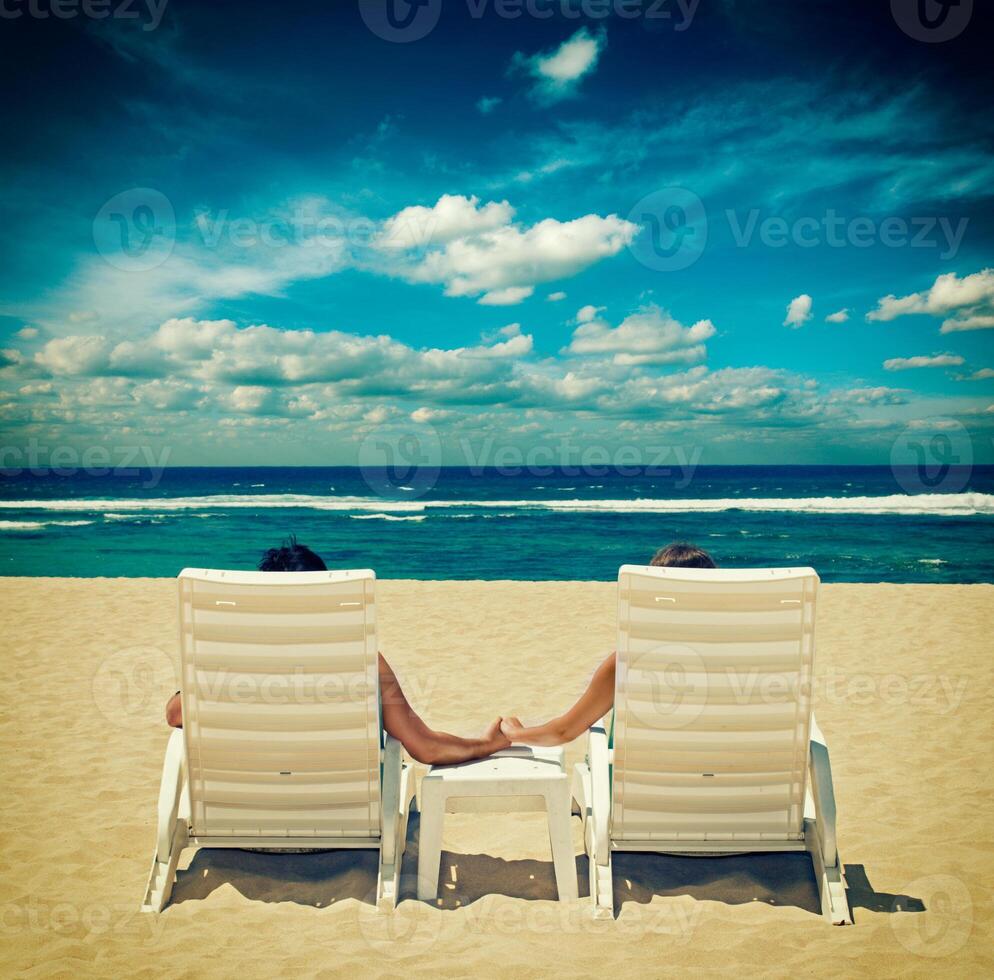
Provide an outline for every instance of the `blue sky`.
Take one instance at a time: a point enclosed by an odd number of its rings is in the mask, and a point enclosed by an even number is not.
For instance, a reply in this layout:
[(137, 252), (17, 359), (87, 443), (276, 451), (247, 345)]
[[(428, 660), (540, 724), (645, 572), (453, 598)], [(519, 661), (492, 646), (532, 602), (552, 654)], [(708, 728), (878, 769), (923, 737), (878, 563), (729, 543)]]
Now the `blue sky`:
[(22, 94), (5, 108), (2, 281), (0, 285), (0, 418), (4, 446), (166, 446), (171, 464), (348, 464), (376, 432), (438, 441), (445, 462), (464, 463), (467, 443), (530, 448), (568, 439), (579, 446), (676, 445), (700, 450), (702, 463), (885, 462), (906, 432), (957, 432), (980, 462), (994, 460), (994, 94), (986, 60), (991, 14), (977, 8), (953, 39), (929, 44), (897, 5), (813, 2), (761, 14), (745, 2), (496, 4), (467, 0), (410, 9), (417, 39), (387, 40), (386, 0), (297, 8), (171, 0), (163, 7), (135, 4), (139, 16), (36, 18), (24, 2), (0, 26), (7, 85)]

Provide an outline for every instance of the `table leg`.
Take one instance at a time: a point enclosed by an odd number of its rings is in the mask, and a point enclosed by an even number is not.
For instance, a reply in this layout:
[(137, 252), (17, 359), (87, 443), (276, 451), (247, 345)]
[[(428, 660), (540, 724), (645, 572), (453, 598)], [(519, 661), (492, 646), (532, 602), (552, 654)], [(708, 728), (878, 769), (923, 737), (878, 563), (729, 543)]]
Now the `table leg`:
[(419, 900), (431, 901), (437, 899), (443, 824), (445, 811), (445, 794), (442, 782), (426, 779), (422, 779), (419, 797), (420, 813), (417, 896)]
[(559, 900), (569, 902), (578, 900), (577, 875), (572, 843), (570, 795), (568, 780), (564, 777), (557, 781), (545, 792), (548, 825)]

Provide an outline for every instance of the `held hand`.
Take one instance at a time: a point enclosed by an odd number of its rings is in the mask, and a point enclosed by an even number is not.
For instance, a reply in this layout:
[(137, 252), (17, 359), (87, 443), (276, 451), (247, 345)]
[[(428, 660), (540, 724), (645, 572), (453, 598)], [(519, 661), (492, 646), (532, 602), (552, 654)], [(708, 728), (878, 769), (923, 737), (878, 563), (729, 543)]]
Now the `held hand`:
[(484, 732), (483, 739), (487, 744), (493, 746), (492, 751), (497, 751), (510, 746), (510, 740), (502, 733), (502, 719), (499, 717), (491, 723)]
[(505, 716), (500, 723), (500, 730), (507, 739), (512, 742), (519, 736), (524, 727), (520, 719), (514, 716)]

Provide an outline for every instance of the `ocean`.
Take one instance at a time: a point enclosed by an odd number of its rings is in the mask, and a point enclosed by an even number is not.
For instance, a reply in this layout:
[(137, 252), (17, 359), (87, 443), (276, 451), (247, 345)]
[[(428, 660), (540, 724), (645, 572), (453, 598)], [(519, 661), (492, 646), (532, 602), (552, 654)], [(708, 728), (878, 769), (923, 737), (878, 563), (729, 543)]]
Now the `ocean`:
[(291, 534), (321, 554), (330, 567), (372, 567), (382, 578), (613, 580), (621, 563), (646, 563), (657, 548), (676, 540), (696, 542), (725, 567), (813, 565), (826, 582), (994, 582), (994, 465), (935, 474), (882, 467), (812, 466), (698, 467), (694, 470), (535, 468), (528, 472), (449, 468), (398, 471), (366, 468), (177, 468), (65, 474), (20, 472), (0, 476), (0, 572), (9, 576), (175, 576), (184, 566), (253, 569), (261, 552)]

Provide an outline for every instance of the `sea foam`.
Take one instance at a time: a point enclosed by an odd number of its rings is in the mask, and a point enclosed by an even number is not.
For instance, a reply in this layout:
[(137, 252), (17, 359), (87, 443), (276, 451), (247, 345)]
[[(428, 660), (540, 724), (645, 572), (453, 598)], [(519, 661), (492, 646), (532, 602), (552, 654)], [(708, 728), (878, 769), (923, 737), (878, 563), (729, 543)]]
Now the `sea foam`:
[(786, 512), (816, 514), (873, 514), (957, 516), (994, 515), (994, 494), (969, 493), (863, 496), (651, 499), (441, 500), (393, 501), (375, 497), (323, 496), (296, 494), (252, 494), (118, 499), (0, 500), (0, 509), (115, 514), (142, 511), (156, 512), (245, 509), (306, 509), (320, 511), (373, 512), (370, 516), (411, 513), (420, 514), (432, 510), (458, 508), (508, 511), (521, 509), (575, 513), (708, 513), (737, 510), (751, 512)]

